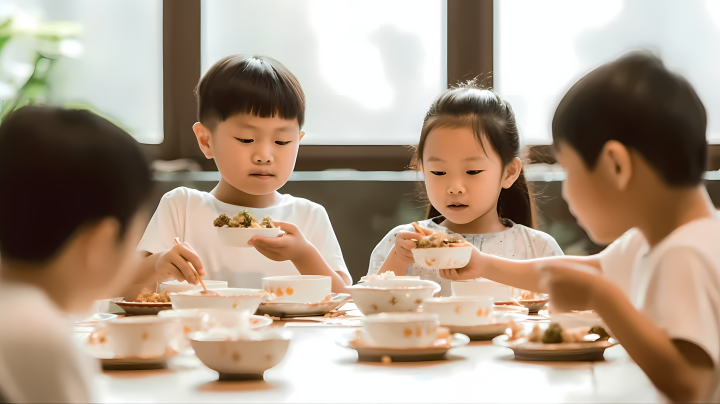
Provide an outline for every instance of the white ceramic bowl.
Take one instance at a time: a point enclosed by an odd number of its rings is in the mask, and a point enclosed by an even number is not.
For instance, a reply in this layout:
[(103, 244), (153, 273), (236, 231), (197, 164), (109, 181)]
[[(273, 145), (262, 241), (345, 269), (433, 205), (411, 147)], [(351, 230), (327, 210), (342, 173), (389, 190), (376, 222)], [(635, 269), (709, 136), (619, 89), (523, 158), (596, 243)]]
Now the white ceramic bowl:
[[(198, 332), (212, 327), (235, 328), (240, 327), (241, 315), (241, 311), (233, 309), (183, 309), (162, 311), (158, 313), (158, 317), (166, 317), (179, 318), (183, 325), (183, 329), (184, 333)], [(249, 329), (254, 330), (262, 330), (268, 327), (274, 321), (270, 318), (264, 316), (248, 315)]]
[(269, 237), (270, 238), (278, 237), (280, 230), (279, 228), (224, 228), (217, 228), (217, 233), (219, 238), (225, 245), (233, 247), (246, 247), (250, 248), (251, 246), (247, 244), (250, 239), (255, 236)]
[(441, 290), (441, 286), (434, 282), (426, 280), (398, 279), (390, 279), (386, 280), (375, 280), (348, 287), (355, 304), (362, 313), (366, 315), (387, 312), (407, 312), (416, 311), (424, 299), (429, 298)]
[(165, 317), (148, 316), (118, 318), (106, 323), (109, 346), (116, 358), (125, 357), (155, 357), (164, 355), (171, 342), (174, 332), (173, 328), (178, 326), (177, 319)]
[(486, 325), (491, 323), (493, 319), (493, 299), (485, 297), (463, 296), (454, 296), (450, 297), (433, 298), (422, 300), (423, 312), (438, 314), (441, 325), (464, 326)]
[(516, 288), (485, 279), (480, 278), (463, 281), (455, 281), (451, 282), (452, 296), (479, 296), (492, 298), (497, 302), (506, 301), (521, 293), (521, 289)]
[[(159, 288), (160, 291), (167, 290), (168, 293), (177, 293), (184, 292), (192, 290), (202, 290), (202, 284), (194, 285), (190, 284), (186, 281), (180, 282), (175, 280), (173, 281), (168, 281), (160, 283)], [(212, 289), (227, 288), (228, 286), (227, 281), (208, 280), (203, 279), (204, 284), (208, 289)]]
[(414, 258), (415, 264), (426, 268), (437, 269), (448, 269), (463, 268), (469, 263), (473, 247), (469, 246), (465, 247), (433, 248), (414, 248), (411, 250)]
[(381, 314), (369, 315), (362, 320), (367, 334), (373, 345), (381, 347), (421, 347), (431, 345), (435, 340), (437, 336), (437, 328), (439, 324), (438, 316), (436, 314), (424, 313), (379, 313)]
[(328, 276), (310, 275), (294, 275), (292, 276), (283, 276), (267, 277), (262, 279), (262, 285), (263, 289), (276, 295), (272, 302), (277, 303), (316, 303), (324, 300), (331, 296), (332, 279)]
[(222, 288), (220, 289), (213, 289), (221, 296), (209, 296), (200, 294), (199, 291), (191, 291), (179, 293), (172, 293), (169, 295), (174, 309), (185, 309), (198, 308), (207, 309), (211, 308), (226, 309), (247, 310), (249, 314), (255, 313), (260, 304), (264, 295), (259, 289), (229, 288)]
[(290, 341), (290, 333), (279, 333), (269, 329), (261, 333), (261, 339), (230, 339), (214, 336), (203, 332), (190, 334), (191, 343), (197, 357), (208, 367), (220, 373), (221, 379), (225, 376), (248, 377), (261, 377), (264, 371), (275, 366), (285, 357)]

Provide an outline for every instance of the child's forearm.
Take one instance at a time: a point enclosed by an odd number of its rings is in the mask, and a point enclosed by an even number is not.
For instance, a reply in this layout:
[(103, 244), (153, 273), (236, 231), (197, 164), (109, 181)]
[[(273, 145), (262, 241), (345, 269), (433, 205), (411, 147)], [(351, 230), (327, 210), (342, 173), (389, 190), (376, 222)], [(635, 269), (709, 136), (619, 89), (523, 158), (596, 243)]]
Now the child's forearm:
[(591, 307), (599, 314), (630, 356), (646, 374), (656, 387), (672, 400), (678, 402), (693, 402), (703, 399), (711, 380), (712, 367), (697, 367), (690, 364), (664, 332), (635, 308), (622, 291), (605, 280), (600, 280), (592, 294)]
[(408, 264), (403, 262), (395, 253), (394, 249), (393, 247), (385, 260), (379, 269), (377, 273), (380, 274), (388, 271), (393, 272), (398, 276), (405, 276), (407, 271)]
[(479, 265), (478, 272), (483, 277), (504, 284), (518, 288), (538, 292), (546, 292), (539, 287), (540, 276), (536, 268), (540, 265), (556, 265), (561, 266), (568, 263), (580, 263), (600, 269), (599, 258), (596, 256), (583, 257), (579, 256), (562, 256), (550, 257), (527, 260), (513, 260), (487, 254), (482, 254), (477, 250), (473, 250), (473, 255), (482, 255), (482, 259), (472, 259), (468, 265)]
[(344, 277), (329, 266), (317, 249), (313, 246), (308, 248), (307, 252), (292, 261), (297, 270), (304, 275), (315, 275), (330, 276), (332, 280), (332, 292), (337, 293), (347, 293), (346, 287), (351, 283), (349, 278)]

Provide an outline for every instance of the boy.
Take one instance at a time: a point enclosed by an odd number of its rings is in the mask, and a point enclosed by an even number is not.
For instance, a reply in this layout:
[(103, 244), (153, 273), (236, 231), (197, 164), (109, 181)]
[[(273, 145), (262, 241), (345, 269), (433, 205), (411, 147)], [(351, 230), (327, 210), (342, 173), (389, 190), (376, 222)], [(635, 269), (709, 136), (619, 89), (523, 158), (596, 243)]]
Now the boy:
[[(143, 264), (145, 274), (155, 274), (162, 279), (174, 278), (196, 284), (198, 280), (187, 261), (191, 262), (202, 277), (208, 271), (214, 279), (226, 280), (231, 287), (260, 288), (262, 277), (299, 274), (331, 276), (333, 292), (340, 292), (352, 282), (327, 214), (323, 207), (310, 201), (276, 192), (288, 181), (294, 167), (300, 141), (304, 135), (301, 129), (304, 122), (305, 98), (301, 86), (293, 74), (277, 61), (261, 56), (234, 55), (221, 59), (200, 79), (195, 91), (198, 102), (198, 121), (193, 127), (199, 146), (206, 158), (215, 160), (221, 175), (220, 183), (209, 193), (181, 187), (167, 193), (162, 199), (138, 247), (146, 257)], [(238, 248), (225, 246), (219, 239), (212, 221), (221, 214), (232, 216), (245, 209), (259, 220), (268, 215), (286, 234), (277, 238), (254, 237), (249, 243), (255, 248)], [(185, 242), (177, 246), (172, 245), (176, 236)]]
[(113, 124), (87, 111), (37, 107), (25, 107), (7, 115), (0, 128), (0, 232), (0, 402), (93, 402), (89, 384), (98, 364), (80, 353), (68, 330), (67, 313), (86, 312), (94, 300), (116, 295), (135, 274), (137, 258), (134, 248), (142, 233), (146, 213), (141, 208), (147, 201), (152, 186), (149, 169), (135, 140)]
[(443, 271), (442, 276), (451, 279), (487, 278), (526, 289), (550, 292), (554, 310), (594, 310), (600, 314), (614, 335), (659, 390), (674, 401), (716, 401), (720, 399), (718, 363), (720, 356), (720, 282), (720, 221), (702, 183), (707, 153), (705, 108), (686, 79), (667, 71), (661, 61), (650, 54), (637, 52), (629, 54), (588, 74), (574, 85), (559, 104), (553, 120), (553, 137), (557, 160), (568, 170), (562, 193), (579, 222), (597, 243), (613, 242), (603, 253), (588, 257), (556, 257), (525, 261), (512, 261), (475, 252), (467, 268)]

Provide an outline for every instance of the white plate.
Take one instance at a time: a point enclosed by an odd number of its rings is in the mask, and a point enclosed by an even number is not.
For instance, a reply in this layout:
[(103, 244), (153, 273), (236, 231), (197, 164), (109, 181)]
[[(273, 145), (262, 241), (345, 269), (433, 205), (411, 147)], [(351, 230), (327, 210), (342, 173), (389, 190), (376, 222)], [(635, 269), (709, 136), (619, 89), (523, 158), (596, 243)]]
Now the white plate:
[(407, 362), (424, 361), (443, 360), (446, 354), (450, 349), (464, 346), (468, 344), (470, 340), (466, 335), (456, 333), (452, 335), (453, 338), (449, 347), (446, 345), (422, 347), (410, 348), (397, 348), (379, 347), (370, 345), (356, 346), (352, 344), (350, 340), (342, 340), (338, 341), (338, 345), (357, 351), (359, 361), (381, 361), (383, 357), (388, 356), (394, 362)]
[(172, 309), (172, 303), (162, 303), (140, 302), (127, 302), (123, 301), (114, 303), (121, 308), (129, 315), (156, 315), (159, 311)]
[(164, 355), (149, 357), (115, 357), (114, 353), (107, 343), (94, 345), (89, 343), (89, 334), (79, 336), (78, 341), (83, 350), (92, 357), (100, 361), (104, 369), (109, 370), (132, 370), (161, 369), (167, 367), (167, 361), (171, 358), (175, 357), (178, 353), (169, 348)]
[(103, 322), (112, 320), (118, 317), (116, 314), (104, 313), (96, 313), (91, 316), (84, 318), (79, 318), (76, 316), (71, 316), (71, 322), (76, 326), (91, 326)]
[(494, 305), (494, 312), (499, 313), (509, 313), (516, 314), (525, 315), (529, 314), (529, 310), (527, 307), (503, 305)]
[(316, 316), (323, 315), (340, 308), (345, 304), (350, 296), (349, 294), (332, 294), (332, 299), (326, 302), (310, 303), (281, 303), (267, 302), (261, 303), (258, 309), (260, 313), (266, 314), (277, 317), (293, 317)]
[(515, 354), (515, 359), (529, 361), (600, 361), (604, 360), (604, 350), (617, 344), (617, 341), (612, 338), (608, 341), (548, 344), (532, 342), (528, 342), (524, 339), (520, 339), (516, 341), (508, 341), (508, 335), (501, 335), (493, 339), (493, 344), (497, 346), (501, 346), (509, 348), (513, 350)]

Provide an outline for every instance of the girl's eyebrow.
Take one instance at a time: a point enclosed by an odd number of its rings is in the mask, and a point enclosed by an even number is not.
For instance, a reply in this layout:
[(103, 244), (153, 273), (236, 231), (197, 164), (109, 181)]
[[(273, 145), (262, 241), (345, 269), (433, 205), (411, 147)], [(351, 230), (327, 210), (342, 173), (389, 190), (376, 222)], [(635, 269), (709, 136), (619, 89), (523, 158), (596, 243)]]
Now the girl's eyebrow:
[(430, 162), (438, 161), (439, 162), (445, 162), (444, 160), (436, 157), (429, 157), (427, 161)]

